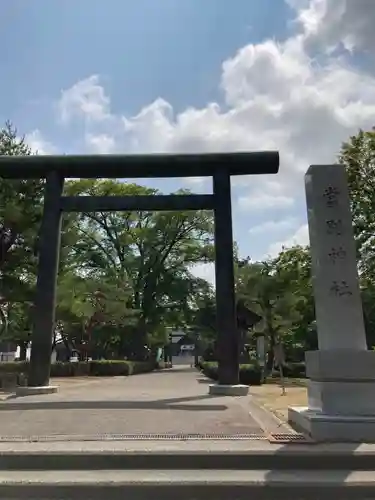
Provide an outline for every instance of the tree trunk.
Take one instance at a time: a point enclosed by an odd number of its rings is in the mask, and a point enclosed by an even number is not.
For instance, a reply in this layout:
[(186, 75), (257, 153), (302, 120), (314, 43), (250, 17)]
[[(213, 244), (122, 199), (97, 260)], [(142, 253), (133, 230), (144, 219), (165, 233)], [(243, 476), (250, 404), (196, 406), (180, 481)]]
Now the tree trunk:
[(63, 344), (64, 344), (66, 351), (65, 356), (67, 361), (69, 361), (72, 353), (72, 350), (68, 340), (66, 336), (64, 335), (62, 335)]
[(145, 351), (145, 347), (147, 339), (147, 331), (146, 320), (143, 314), (139, 319), (134, 340), (134, 354), (135, 360), (140, 361), (144, 361)]
[(7, 332), (9, 313), (9, 305), (8, 308), (8, 315), (6, 314), (5, 313), (1, 306), (0, 307), (0, 332), (1, 334), (5, 334)]
[(275, 341), (275, 335), (273, 331), (269, 332), (269, 340), (267, 354), (267, 363), (266, 365), (267, 373), (271, 373), (274, 365), (274, 350), (276, 342)]
[(20, 350), (20, 358), (19, 356), (20, 361), (26, 361), (27, 356), (27, 352), (28, 342), (22, 342), (19, 344)]
[(274, 352), (276, 343), (276, 334), (273, 328), (272, 319), (272, 309), (271, 304), (267, 301), (265, 309), (266, 329), (268, 340), (267, 362), (266, 363), (266, 374), (271, 374), (274, 366), (275, 356)]

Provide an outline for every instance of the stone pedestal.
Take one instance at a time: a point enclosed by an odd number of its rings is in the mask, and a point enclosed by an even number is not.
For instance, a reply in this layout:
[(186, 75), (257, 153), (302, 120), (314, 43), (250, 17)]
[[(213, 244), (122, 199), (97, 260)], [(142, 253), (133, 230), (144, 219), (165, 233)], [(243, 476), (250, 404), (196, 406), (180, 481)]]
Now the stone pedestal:
[(44, 395), (47, 394), (57, 393), (58, 391), (58, 386), (43, 386), (33, 387), (26, 386), (22, 387), (17, 387), (16, 391), (16, 395), (19, 396)]
[(326, 351), (314, 351), (306, 353), (306, 367), (308, 379), (308, 407), (289, 408), (288, 417), (290, 423), (300, 430), (306, 432), (318, 441), (340, 441), (375, 442), (375, 351), (357, 351), (346, 349), (338, 349)]
[(308, 408), (289, 408), (288, 416), (289, 422), (300, 430), (306, 432), (314, 439), (320, 441), (330, 441), (375, 442), (375, 351), (367, 351), (362, 308), (356, 264), (356, 253), (345, 167), (337, 165), (328, 166), (311, 166), (306, 175), (306, 191), (316, 315), (319, 351), (306, 352), (306, 372), (308, 379)]
[(209, 387), (209, 395), (228, 396), (244, 396), (248, 395), (249, 391), (249, 386), (240, 384), (233, 385), (211, 384)]
[(316, 442), (342, 442), (365, 443), (374, 443), (375, 417), (340, 416), (335, 416), (319, 413), (311, 410), (307, 407), (290, 407), (288, 410), (288, 419), (294, 428), (311, 436)]

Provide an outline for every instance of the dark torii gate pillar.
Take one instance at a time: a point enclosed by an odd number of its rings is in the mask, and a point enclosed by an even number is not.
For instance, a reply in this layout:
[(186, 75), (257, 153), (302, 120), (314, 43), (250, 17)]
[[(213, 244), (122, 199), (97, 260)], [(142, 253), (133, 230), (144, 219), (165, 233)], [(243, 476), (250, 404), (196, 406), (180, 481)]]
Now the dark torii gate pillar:
[[(56, 292), (57, 278), (59, 263), (61, 228), (62, 213), (61, 208), (61, 199), (65, 178), (53, 171), (47, 174), (44, 197), (43, 214), (38, 245), (39, 260), (33, 320), (32, 343), (30, 359), (30, 368), (28, 376), (28, 386), (33, 387), (49, 387), (50, 367), (52, 350), (51, 346), (55, 326)], [(47, 331), (49, 340), (47, 344)]]
[[(239, 337), (237, 330), (236, 303), (234, 281), (233, 236), (232, 223), (231, 190), (230, 174), (223, 169), (214, 174), (213, 179), (214, 212), (215, 232), (215, 271), (216, 293), (216, 313), (218, 334), (217, 344), (218, 348), (218, 376), (219, 384), (225, 386), (239, 385)], [(216, 389), (212, 387), (210, 393)]]
[[(26, 394), (55, 392), (58, 388), (49, 386), (51, 358), (52, 337), (55, 326), (56, 287), (59, 259), (61, 221), (62, 211), (84, 212), (97, 211), (213, 210), (215, 222), (217, 328), (218, 332), (219, 374), (218, 385), (210, 385), (210, 393), (238, 395), (247, 393), (248, 387), (239, 385), (239, 336), (236, 319), (230, 177), (234, 175), (277, 174), (279, 166), (278, 152), (257, 152), (253, 153), (239, 153), (139, 155), (19, 156), (0, 156), (0, 177), (11, 179), (46, 179), (43, 216), (39, 242), (39, 261), (30, 364), (28, 380), (28, 387), (20, 388), (19, 392)], [(64, 178), (153, 178), (192, 177), (213, 176), (213, 195), (122, 196), (94, 196), (62, 197)]]

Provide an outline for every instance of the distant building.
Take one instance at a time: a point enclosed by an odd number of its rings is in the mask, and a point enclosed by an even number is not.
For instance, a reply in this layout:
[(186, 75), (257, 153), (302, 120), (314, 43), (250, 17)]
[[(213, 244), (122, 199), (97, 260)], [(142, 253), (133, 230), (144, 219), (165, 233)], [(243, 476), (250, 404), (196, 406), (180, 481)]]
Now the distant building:
[(16, 357), (17, 346), (13, 343), (8, 341), (4, 341), (0, 342), (0, 361), (6, 362), (7, 361), (14, 361)]

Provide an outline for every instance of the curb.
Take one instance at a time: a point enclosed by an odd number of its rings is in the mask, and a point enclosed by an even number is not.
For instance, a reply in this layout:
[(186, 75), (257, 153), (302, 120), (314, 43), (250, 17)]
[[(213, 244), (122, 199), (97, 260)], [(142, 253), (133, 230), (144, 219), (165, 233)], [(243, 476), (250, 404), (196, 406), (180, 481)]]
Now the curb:
[(306, 471), (297, 476), (296, 471), (278, 472), (268, 470), (256, 471), (181, 471), (177, 473), (173, 471), (135, 471), (127, 472), (106, 470), (94, 473), (90, 471), (62, 471), (58, 473), (47, 470), (42, 479), (34, 474), (23, 471), (13, 474), (8, 473), (6, 478), (0, 477), (0, 498), (35, 499), (47, 498), (51, 500), (62, 499), (78, 500), (84, 498), (97, 499), (108, 498), (119, 500), (127, 497), (137, 500), (147, 500), (154, 498), (189, 500), (193, 499), (215, 498), (219, 500), (245, 500), (252, 496), (260, 500), (269, 500), (277, 498), (283, 500), (301, 498), (305, 500), (330, 499), (334, 495), (341, 500), (373, 498), (375, 489), (375, 481), (372, 472), (356, 473), (348, 472), (344, 475), (336, 471)]
[[(261, 403), (260, 403), (255, 397), (253, 401), (255, 405), (256, 405), (263, 411), (269, 414), (270, 418), (272, 418), (277, 426), (278, 430), (283, 429), (287, 432), (293, 434), (297, 434), (297, 431), (294, 429), (286, 422), (279, 417), (277, 415), (271, 408), (269, 408)], [(264, 429), (266, 433), (269, 429)]]
[(142, 452), (135, 452), (125, 451), (116, 453), (108, 450), (91, 452), (87, 452), (83, 449), (79, 452), (62, 451), (58, 452), (49, 451), (43, 452), (8, 452), (0, 454), (0, 476), (2, 471), (82, 471), (86, 470), (93, 471), (111, 470), (124, 471), (147, 470), (167, 470), (171, 471), (192, 470), (212, 470), (251, 471), (267, 470), (280, 471), (293, 470), (298, 471), (315, 470), (327, 471), (333, 469), (343, 471), (374, 471), (375, 452), (355, 454), (350, 450), (345, 453), (341, 452), (331, 453), (311, 453), (309, 449), (298, 449), (296, 444), (291, 446), (286, 445), (276, 450), (270, 450), (266, 451), (257, 449), (251, 451), (235, 452), (228, 451), (214, 452), (210, 451), (184, 452), (155, 452), (151, 450)]
[(238, 398), (237, 402), (244, 408), (246, 404), (246, 410), (250, 416), (257, 424), (261, 428), (265, 435), (276, 433), (297, 434), (297, 432), (285, 422), (275, 415), (273, 412), (263, 405), (250, 393), (250, 398), (246, 402)]

